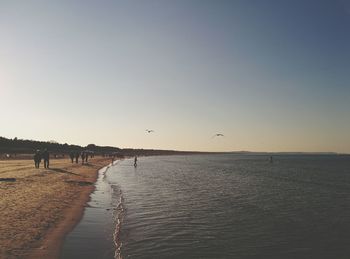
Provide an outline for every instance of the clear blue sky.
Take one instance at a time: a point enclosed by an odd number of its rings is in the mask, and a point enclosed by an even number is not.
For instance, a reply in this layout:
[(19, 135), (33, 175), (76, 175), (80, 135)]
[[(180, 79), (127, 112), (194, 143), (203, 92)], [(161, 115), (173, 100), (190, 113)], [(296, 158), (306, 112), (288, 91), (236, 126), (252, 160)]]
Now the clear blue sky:
[[(123, 147), (221, 151), (241, 150), (264, 151), (323, 151), (350, 152), (350, 1), (336, 0), (275, 0), (207, 1), (203, 0), (153, 1), (0, 1), (0, 119), (0, 136), (59, 141), (84, 145), (91, 143)], [(216, 132), (225, 134), (225, 138), (211, 138)], [(146, 134), (144, 129), (155, 129), (155, 134)]]

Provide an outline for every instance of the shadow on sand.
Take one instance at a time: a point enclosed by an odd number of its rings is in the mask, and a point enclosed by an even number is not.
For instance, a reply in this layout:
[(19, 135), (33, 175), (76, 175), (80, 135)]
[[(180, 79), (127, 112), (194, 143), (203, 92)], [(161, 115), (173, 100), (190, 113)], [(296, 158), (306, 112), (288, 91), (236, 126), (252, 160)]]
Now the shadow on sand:
[(78, 176), (82, 176), (82, 175), (71, 172), (63, 169), (57, 168), (50, 168), (50, 170), (55, 171), (53, 172), (64, 173)]
[(65, 182), (70, 184), (82, 186), (87, 186), (95, 184), (93, 183), (95, 182), (84, 181), (70, 180), (66, 180)]
[(93, 165), (88, 163), (84, 163), (83, 166), (92, 167), (93, 167)]

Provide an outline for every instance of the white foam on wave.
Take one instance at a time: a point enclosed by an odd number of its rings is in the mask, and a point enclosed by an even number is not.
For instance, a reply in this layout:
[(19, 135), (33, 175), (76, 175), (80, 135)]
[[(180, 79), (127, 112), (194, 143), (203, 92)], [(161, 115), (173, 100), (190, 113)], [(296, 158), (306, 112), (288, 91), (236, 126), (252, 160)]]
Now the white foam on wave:
[(123, 204), (124, 204), (124, 200), (123, 195), (121, 190), (116, 188), (113, 188), (113, 191), (118, 191), (119, 198), (118, 203), (115, 210), (115, 229), (113, 235), (113, 240), (115, 247), (115, 251), (114, 258), (117, 259), (122, 259), (121, 252), (122, 244), (120, 236), (121, 228), (125, 210)]

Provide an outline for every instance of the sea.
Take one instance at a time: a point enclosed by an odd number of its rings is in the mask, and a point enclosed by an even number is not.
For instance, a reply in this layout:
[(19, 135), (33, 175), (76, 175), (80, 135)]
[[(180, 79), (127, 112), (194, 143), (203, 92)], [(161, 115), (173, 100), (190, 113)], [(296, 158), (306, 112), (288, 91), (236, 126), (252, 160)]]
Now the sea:
[(273, 155), (272, 161), (269, 154), (229, 154), (139, 157), (135, 168), (133, 159), (120, 160), (100, 170), (96, 188), (86, 209), (82, 220), (66, 238), (62, 249), (61, 258), (106, 258), (110, 259), (123, 258), (210, 258), (217, 259), (222, 258), (315, 259), (330, 258), (335, 259), (350, 258), (350, 155), (307, 155), (303, 154), (291, 155)]

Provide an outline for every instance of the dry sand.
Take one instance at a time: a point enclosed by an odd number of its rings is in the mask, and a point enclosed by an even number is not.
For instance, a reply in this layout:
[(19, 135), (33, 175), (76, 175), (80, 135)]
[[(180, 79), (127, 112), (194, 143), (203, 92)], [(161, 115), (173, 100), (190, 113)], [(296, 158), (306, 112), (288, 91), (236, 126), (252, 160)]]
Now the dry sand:
[(93, 190), (98, 170), (112, 161), (106, 158), (93, 158), (85, 165), (77, 164), (73, 164), (67, 159), (50, 159), (50, 169), (43, 169), (43, 162), (40, 169), (35, 169), (33, 160), (0, 160), (0, 178), (16, 178), (15, 182), (0, 181), (0, 258), (58, 258), (60, 249), (65, 235), (71, 230), (82, 217), (83, 211), (90, 194)]

